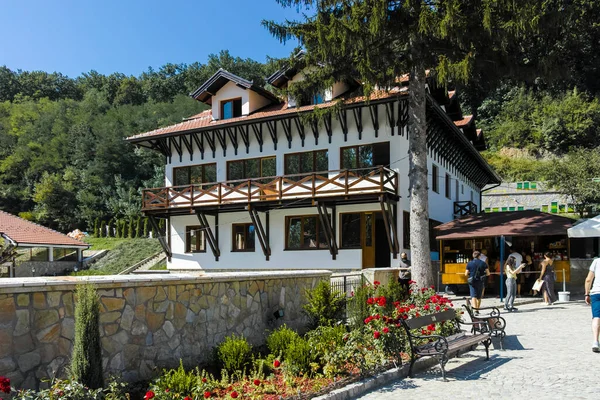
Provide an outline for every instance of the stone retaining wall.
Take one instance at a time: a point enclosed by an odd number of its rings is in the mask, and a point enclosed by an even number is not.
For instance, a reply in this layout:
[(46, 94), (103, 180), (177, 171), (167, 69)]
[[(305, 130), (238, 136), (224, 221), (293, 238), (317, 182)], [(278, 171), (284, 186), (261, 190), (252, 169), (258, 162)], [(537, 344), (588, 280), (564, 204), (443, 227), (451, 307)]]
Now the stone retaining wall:
[[(303, 330), (306, 322), (302, 312), (306, 289), (315, 287), (320, 280), (330, 280), (330, 271), (288, 271), (272, 272), (217, 273), (199, 277), (171, 274), (159, 277), (139, 275), (119, 276), (25, 278), (0, 279), (0, 375), (8, 376), (16, 388), (38, 388), (42, 379), (63, 376), (70, 360), (74, 334), (74, 308), (77, 304), (73, 293), (77, 284), (88, 281), (97, 287), (100, 298), (100, 331), (105, 375), (117, 375), (128, 381), (152, 378), (156, 368), (177, 366), (181, 358), (186, 366), (193, 366), (208, 361), (213, 348), (231, 333), (243, 335), (254, 345), (264, 344), (265, 330), (274, 328), (284, 323), (297, 330)], [(275, 320), (273, 314), (282, 308), (285, 317)]]

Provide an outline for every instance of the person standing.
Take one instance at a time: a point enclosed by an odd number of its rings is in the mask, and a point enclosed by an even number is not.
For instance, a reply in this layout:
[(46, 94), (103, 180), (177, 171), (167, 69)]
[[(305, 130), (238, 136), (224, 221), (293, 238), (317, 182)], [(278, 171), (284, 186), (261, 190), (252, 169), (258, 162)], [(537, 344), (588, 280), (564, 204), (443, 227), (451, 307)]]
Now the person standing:
[(473, 251), (473, 259), (466, 265), (465, 276), (468, 276), (468, 281), (470, 290), (471, 302), (472, 307), (477, 315), (481, 304), (481, 300), (483, 292), (483, 278), (489, 276), (490, 272), (487, 264), (479, 259), (480, 251)]
[(539, 279), (543, 281), (542, 287), (540, 291), (542, 292), (544, 299), (545, 305), (552, 305), (556, 300), (554, 293), (554, 286), (555, 280), (552, 255), (548, 251), (544, 255), (544, 259), (541, 263), (541, 268), (540, 275)]
[[(523, 265), (522, 272), (526, 272), (520, 274), (517, 280), (517, 296), (521, 296), (523, 288), (532, 287), (535, 281), (534, 274), (532, 273), (533, 269), (533, 261), (530, 255), (523, 249), (522, 254)], [(527, 293), (527, 289), (525, 289), (525, 293)]]
[[(600, 259), (596, 258), (592, 263), (585, 281), (585, 300), (586, 304), (591, 305), (592, 311), (592, 328), (593, 338), (592, 351), (596, 353), (600, 353), (600, 347), (599, 340), (600, 334)], [(597, 275), (599, 278), (595, 279)]]
[(511, 256), (515, 258), (515, 262), (517, 267), (521, 265), (523, 261), (523, 258), (521, 254), (517, 251), (516, 251), (511, 247), (509, 247), (509, 251), (512, 252), (509, 254), (509, 258)]
[[(489, 268), (487, 253), (488, 252), (484, 249), (480, 251), (479, 249), (476, 250), (481, 252), (478, 258), (485, 263), (488, 267)], [(487, 276), (485, 277), (483, 277), (483, 284), (482, 282), (483, 287), (481, 297), (483, 297), (484, 296), (486, 287), (488, 282), (487, 281)]]
[(411, 279), (411, 263), (406, 252), (402, 252), (399, 264), (399, 271), (400, 269), (399, 277), (399, 281), (402, 286), (405, 290), (405, 294), (408, 295), (409, 288), (410, 284), (409, 283)]
[(516, 259), (510, 255), (505, 265), (507, 296), (506, 296), (504, 309), (511, 312), (517, 311), (517, 308), (513, 307), (517, 291), (517, 276), (521, 271), (526, 264), (521, 264), (518, 268), (516, 265)]

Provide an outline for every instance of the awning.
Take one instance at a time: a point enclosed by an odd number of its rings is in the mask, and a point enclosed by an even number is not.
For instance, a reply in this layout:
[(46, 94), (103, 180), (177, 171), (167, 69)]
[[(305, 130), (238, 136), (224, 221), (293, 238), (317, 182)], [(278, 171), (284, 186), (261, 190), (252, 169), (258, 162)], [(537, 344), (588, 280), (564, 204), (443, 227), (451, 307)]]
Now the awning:
[(567, 233), (570, 238), (579, 238), (596, 237), (600, 237), (600, 215), (593, 218), (580, 223), (568, 229)]
[(437, 233), (435, 238), (439, 240), (456, 239), (465, 239), (479, 237), (514, 236), (535, 236), (566, 235), (568, 230), (573, 224), (573, 220), (569, 218), (531, 210), (525, 211), (483, 213), (469, 215), (435, 227)]

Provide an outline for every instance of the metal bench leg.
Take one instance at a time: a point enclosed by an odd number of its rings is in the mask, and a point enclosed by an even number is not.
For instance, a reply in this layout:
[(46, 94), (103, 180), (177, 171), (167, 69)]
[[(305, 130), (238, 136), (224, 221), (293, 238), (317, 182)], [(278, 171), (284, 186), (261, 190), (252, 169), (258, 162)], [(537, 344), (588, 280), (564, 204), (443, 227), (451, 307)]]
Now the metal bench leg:
[(502, 331), (499, 336), (500, 336), (500, 346), (501, 350), (504, 350), (503, 343), (505, 335), (505, 333), (506, 332)]
[(448, 381), (446, 377), (445, 365), (447, 362), (447, 358), (446, 354), (442, 354), (439, 359), (440, 365), (442, 372), (442, 378), (444, 382), (446, 382)]
[(489, 347), (492, 341), (491, 342), (491, 338), (489, 338), (484, 341), (483, 342), (484, 345), (486, 350), (486, 360), (489, 360)]

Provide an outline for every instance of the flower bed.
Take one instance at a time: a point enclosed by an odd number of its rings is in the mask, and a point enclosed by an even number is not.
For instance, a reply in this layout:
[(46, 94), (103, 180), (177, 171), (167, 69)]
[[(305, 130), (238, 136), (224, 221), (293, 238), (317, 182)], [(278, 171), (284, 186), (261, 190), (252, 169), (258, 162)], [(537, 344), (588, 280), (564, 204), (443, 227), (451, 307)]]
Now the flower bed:
[[(220, 372), (219, 377), (198, 368), (187, 370), (181, 365), (178, 369), (164, 370), (149, 386), (143, 400), (250, 399), (307, 399), (330, 391), (386, 369), (396, 366), (409, 358), (406, 336), (400, 321), (450, 309), (454, 306), (449, 299), (436, 294), (432, 288), (419, 289), (411, 282), (409, 293), (404, 293), (402, 287), (395, 281), (384, 287), (376, 282), (358, 289), (348, 300), (349, 318), (346, 324), (341, 324), (339, 317), (344, 306), (344, 296), (335, 292), (326, 284), (317, 287), (308, 295), (309, 303), (305, 308), (313, 328), (302, 337), (284, 325), (270, 333), (267, 339), (268, 351), (256, 352), (242, 337), (230, 336), (217, 349)], [(109, 388), (93, 391), (75, 383), (60, 380), (49, 389), (38, 393), (23, 391), (16, 393), (16, 398), (45, 400), (58, 398), (97, 399), (107, 398), (113, 400), (129, 398), (119, 384), (112, 382)], [(446, 336), (454, 334), (455, 324), (438, 323), (427, 326), (419, 332), (427, 335), (436, 334)], [(10, 390), (9, 382), (0, 377), (0, 391)]]

